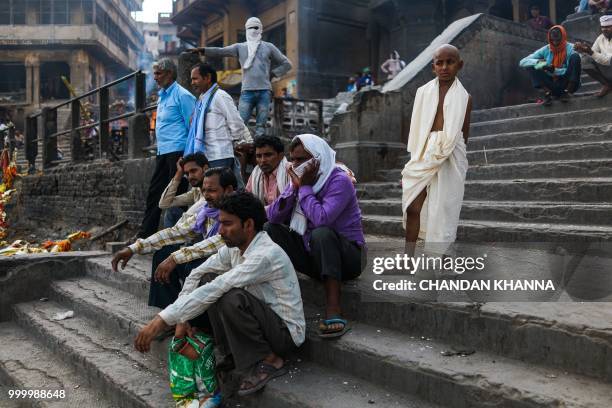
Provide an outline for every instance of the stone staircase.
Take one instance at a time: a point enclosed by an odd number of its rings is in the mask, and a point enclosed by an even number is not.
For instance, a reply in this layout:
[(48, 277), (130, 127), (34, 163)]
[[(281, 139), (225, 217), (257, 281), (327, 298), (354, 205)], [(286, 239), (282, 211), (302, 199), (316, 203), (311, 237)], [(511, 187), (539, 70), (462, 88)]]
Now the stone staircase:
[[(612, 330), (609, 323), (612, 312), (599, 304), (511, 303), (426, 303), (386, 296), (365, 298), (370, 279), (365, 273), (359, 281), (345, 286), (343, 301), (344, 312), (352, 320), (352, 331), (337, 341), (320, 340), (313, 330), (322, 310), (320, 285), (300, 274), (300, 280), (309, 328), (306, 342), (298, 353), (290, 358), (290, 374), (270, 382), (263, 392), (241, 400), (230, 399), (225, 407), (292, 408), (318, 407), (341, 408), (355, 407), (462, 408), (487, 407), (612, 407)], [(165, 350), (168, 342), (155, 343), (150, 354), (140, 354), (133, 349), (134, 334), (158, 311), (146, 305), (150, 257), (135, 257), (124, 271), (110, 272), (110, 255), (88, 257), (71, 277), (55, 264), (49, 263), (48, 271), (41, 267), (42, 259), (37, 259), (41, 277), (30, 275), (39, 285), (35, 291), (24, 290), (24, 298), (12, 306), (12, 320), (0, 323), (0, 384), (6, 387), (65, 389), (68, 397), (61, 401), (41, 403), (43, 407), (85, 406), (92, 407), (173, 407), (167, 380)], [(370, 236), (368, 242), (385, 243), (387, 250), (401, 249), (401, 242), (382, 241)], [(53, 315), (73, 309), (75, 317), (55, 322)], [(453, 350), (464, 350), (464, 355), (446, 355)], [(0, 399), (0, 407), (12, 405)]]
[[(612, 106), (608, 98), (601, 100), (591, 95), (599, 86), (585, 77), (581, 94), (565, 105), (557, 101), (550, 109), (530, 104), (497, 108), (473, 112), (468, 149), (469, 166), (458, 237), (462, 241), (583, 241), (612, 239), (612, 166)], [(379, 181), (359, 184), (358, 191), (362, 207), (364, 228), (371, 234), (402, 235), (400, 171), (409, 156), (405, 155), (399, 159), (398, 169), (377, 171)]]

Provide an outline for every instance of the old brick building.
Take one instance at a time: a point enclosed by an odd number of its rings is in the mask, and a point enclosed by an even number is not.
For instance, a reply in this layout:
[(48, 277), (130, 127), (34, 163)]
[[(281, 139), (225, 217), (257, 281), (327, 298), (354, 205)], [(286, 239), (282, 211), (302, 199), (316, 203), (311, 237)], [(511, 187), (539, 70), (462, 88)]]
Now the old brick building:
[(62, 82), (61, 76), (68, 78), (77, 92), (83, 92), (116, 78), (137, 68), (138, 56), (143, 43), (143, 37), (130, 15), (132, 11), (141, 10), (143, 0), (4, 0), (0, 9), (0, 114), (9, 114), (19, 127), (26, 114), (47, 104), (54, 104), (69, 97), (68, 90)]

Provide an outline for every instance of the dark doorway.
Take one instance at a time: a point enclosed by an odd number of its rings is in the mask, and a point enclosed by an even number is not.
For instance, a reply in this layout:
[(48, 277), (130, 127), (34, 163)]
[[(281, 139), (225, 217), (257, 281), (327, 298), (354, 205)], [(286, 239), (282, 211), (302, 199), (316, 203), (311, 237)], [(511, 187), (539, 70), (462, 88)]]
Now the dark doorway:
[(26, 99), (26, 71), (24, 63), (0, 63), (0, 71), (2, 74), (0, 77), (0, 102), (6, 102), (10, 103), (17, 102), (24, 102)]
[(70, 81), (70, 66), (64, 62), (43, 62), (40, 67), (41, 98), (44, 100), (63, 99), (69, 99), (70, 95), (68, 90), (61, 78), (63, 76)]

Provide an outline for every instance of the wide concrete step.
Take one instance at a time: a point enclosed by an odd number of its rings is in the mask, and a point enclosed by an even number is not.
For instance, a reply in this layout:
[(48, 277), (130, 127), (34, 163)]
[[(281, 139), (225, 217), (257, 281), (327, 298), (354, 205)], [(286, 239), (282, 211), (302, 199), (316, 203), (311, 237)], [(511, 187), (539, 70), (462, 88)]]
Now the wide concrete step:
[(520, 146), (530, 146), (569, 143), (579, 143), (603, 141), (612, 141), (612, 124), (592, 124), (584, 126), (574, 126), (563, 128), (555, 128), (539, 130), (531, 130), (515, 132), (513, 128), (508, 128), (502, 133), (485, 136), (471, 137), (468, 140), (468, 151), (476, 151), (486, 149), (510, 148)]
[(494, 149), (485, 149), (478, 151), (471, 151), (467, 153), (468, 161), (471, 165), (480, 165), (525, 162), (539, 162), (544, 161), (598, 159), (612, 158), (612, 141), (602, 141), (600, 142), (578, 143), (556, 144)]
[(135, 350), (131, 338), (120, 338), (113, 334), (104, 330), (96, 323), (82, 316), (79, 310), (75, 311), (75, 317), (67, 320), (55, 321), (51, 319), (57, 312), (65, 312), (67, 308), (57, 303), (36, 301), (14, 305), (14, 309), (18, 323), (27, 331), (36, 335), (38, 342), (46, 346), (56, 355), (61, 355), (63, 359), (78, 368), (84, 380), (92, 382), (116, 404), (122, 407), (170, 407), (174, 405), (162, 363), (152, 355), (143, 355)]
[[(431, 407), (418, 399), (376, 386), (369, 384), (350, 375), (309, 363), (298, 361), (292, 361), (290, 375), (281, 378), (269, 384), (266, 391), (253, 397), (241, 399), (240, 405), (250, 407), (306, 407), (311, 399), (322, 403), (324, 407), (348, 407), (365, 405), (370, 400), (390, 405), (385, 406)], [(90, 278), (52, 282), (50, 298), (61, 301), (63, 306), (73, 308), (90, 320), (95, 321), (98, 326), (115, 334), (116, 338), (123, 339), (131, 345), (137, 331), (153, 317), (158, 310), (146, 305), (146, 299), (102, 284), (98, 281)], [(165, 353), (167, 342), (154, 343), (150, 354), (160, 364), (156, 371), (163, 373), (166, 359)], [(350, 389), (346, 389), (334, 396), (329, 396), (334, 388), (342, 386), (346, 388), (344, 383), (350, 384)], [(403, 401), (407, 405), (398, 405)], [(101, 269), (106, 264), (100, 264)]]
[[(466, 176), (467, 180), (476, 180), (527, 179), (535, 177), (540, 178), (546, 177), (553, 178), (577, 178), (600, 177), (612, 177), (612, 158), (598, 159), (558, 160), (535, 162), (526, 162), (478, 165), (470, 165), (468, 172)], [(378, 180), (391, 182), (401, 180), (401, 169), (394, 169), (392, 170), (379, 170), (377, 173)]]
[(516, 132), (521, 131), (549, 129), (576, 126), (588, 126), (597, 123), (612, 123), (612, 107), (608, 106), (603, 108), (572, 111), (556, 113), (547, 113), (543, 110), (541, 114), (536, 114), (532, 116), (524, 116), (515, 118), (503, 119), (474, 123), (470, 129), (470, 136), (480, 136), (497, 134), (512, 131)]
[[(598, 178), (528, 179), (506, 180), (466, 180), (464, 200), (509, 201), (513, 200), (520, 201), (570, 201), (590, 203), (601, 202), (607, 202), (612, 195), (612, 178), (602, 177)], [(382, 182), (362, 183), (357, 185), (357, 193), (359, 199), (401, 198), (402, 190), (399, 182)]]
[[(355, 328), (353, 341), (364, 341), (369, 347), (360, 347), (359, 355), (363, 356), (358, 364), (351, 366), (351, 372), (368, 379), (366, 369), (390, 384), (415, 377), (390, 370), (385, 374), (373, 368), (377, 362), (365, 360), (375, 355), (379, 364), (395, 353), (387, 351), (387, 338), (396, 339), (405, 346), (398, 346), (397, 350), (410, 359), (423, 345), (414, 349), (409, 346), (417, 340), (430, 347), (439, 342), (447, 344), (441, 350), (459, 349), (474, 349), (477, 354), (485, 352), (497, 354), (490, 359), (495, 364), (501, 356), (528, 364), (530, 369), (539, 370), (538, 366), (546, 367), (597, 379), (612, 385), (612, 361), (607, 357), (612, 350), (612, 331), (609, 324), (612, 314), (611, 303), (571, 302), (569, 298), (564, 301), (536, 302), (522, 302), (504, 301), (479, 303), (475, 300), (462, 302), (424, 301), (406, 293), (391, 291), (373, 291), (373, 282), (381, 277), (366, 270), (357, 281), (343, 289), (343, 311)], [(537, 264), (550, 262), (550, 255), (534, 248), (502, 247), (483, 246), (483, 253), (508, 265), (508, 274), (526, 273)], [(391, 256), (395, 253), (403, 253), (404, 243), (399, 238), (397, 243), (386, 237), (375, 248), (373, 240), (367, 239), (373, 256)], [(306, 305), (324, 291), (319, 283), (303, 277), (300, 282)], [(332, 359), (336, 358), (352, 362), (339, 351), (319, 348), (312, 354), (312, 358)], [(311, 336), (305, 346), (306, 350), (312, 350), (318, 339)], [(369, 325), (367, 334), (359, 331), (362, 324)], [(448, 365), (444, 360), (440, 364), (443, 370)], [(502, 404), (494, 406), (515, 406)], [(340, 342), (351, 337), (343, 337)]]
[[(473, 111), (471, 117), (472, 123), (503, 119), (514, 118), (525, 116), (531, 116), (539, 114), (543, 112), (550, 113), (559, 113), (573, 110), (594, 109), (607, 106), (610, 102), (590, 95), (572, 98), (568, 103), (555, 103), (549, 107), (545, 107), (532, 103), (479, 110)], [(578, 93), (583, 94), (593, 93), (601, 88), (599, 84), (591, 80), (586, 80)]]
[(376, 385), (359, 378), (348, 371), (340, 371), (331, 367), (305, 361), (289, 363), (289, 374), (273, 380), (267, 384), (265, 390), (252, 396), (242, 398), (238, 407), (259, 408), (353, 408), (360, 407), (435, 408), (441, 406), (423, 400), (415, 396), (406, 394), (406, 390), (395, 391), (384, 385)]
[(612, 395), (610, 385), (580, 376), (572, 375), (557, 369), (539, 367), (478, 350), (474, 354), (463, 357), (446, 357), (442, 353), (460, 345), (403, 333), (373, 325), (353, 323), (351, 332), (334, 342), (322, 340), (311, 330), (305, 347), (308, 357), (342, 371), (346, 371), (370, 381), (406, 392), (413, 393), (425, 399), (442, 405), (456, 408), (501, 406), (516, 407), (549, 407), (560, 406), (567, 407), (612, 406)]
[[(23, 329), (13, 322), (2, 322), (0, 326), (0, 342), (2, 346), (0, 350), (0, 384), (4, 385), (4, 393), (9, 388), (19, 390), (40, 390), (64, 392), (65, 398), (36, 399), (37, 407), (64, 407), (68, 406), (106, 408), (117, 407), (95, 385), (90, 383), (59, 355), (53, 353), (42, 345), (38, 339), (30, 335)], [(9, 399), (8, 395), (3, 395), (0, 406), (18, 406), (17, 399)]]
[[(476, 220), (468, 220), (462, 219), (459, 223), (456, 240), (466, 242), (577, 242), (608, 241), (612, 240), (612, 225), (590, 225), (535, 222), (511, 222)], [(403, 236), (402, 216), (376, 215), (362, 215), (362, 223), (365, 233), (395, 236)]]
[[(597, 204), (591, 204), (575, 202), (539, 202), (517, 201), (463, 201), (461, 213), (461, 220), (476, 220), (514, 222), (570, 223), (584, 225), (605, 225), (612, 226), (612, 204), (601, 203)], [(393, 200), (361, 200), (360, 206), (364, 215), (390, 215), (401, 216), (401, 200), (395, 199)]]

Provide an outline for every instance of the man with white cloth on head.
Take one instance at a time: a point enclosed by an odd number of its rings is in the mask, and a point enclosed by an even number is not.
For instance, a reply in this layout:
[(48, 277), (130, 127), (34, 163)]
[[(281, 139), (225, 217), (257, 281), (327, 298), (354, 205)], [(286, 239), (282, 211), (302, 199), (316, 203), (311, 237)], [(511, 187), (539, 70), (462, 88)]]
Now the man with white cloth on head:
[(275, 242), (283, 248), (291, 260), (296, 270), (324, 282), (326, 297), (326, 317), (319, 326), (320, 337), (335, 337), (343, 335), (349, 328), (346, 320), (341, 317), (340, 297), (341, 281), (357, 278), (365, 265), (366, 248), (361, 221), (361, 214), (353, 182), (342, 166), (336, 163), (334, 150), (320, 137), (309, 134), (295, 136), (289, 147), (292, 164), (288, 171), (291, 181), (282, 193), (267, 209), (268, 222), (264, 228)]
[(592, 46), (585, 43), (579, 42), (575, 45), (575, 49), (583, 55), (582, 60), (583, 70), (594, 79), (604, 85), (596, 97), (605, 97), (612, 89), (612, 15), (605, 15), (600, 18), (601, 33), (603, 33), (597, 38)]
[(256, 139), (255, 144), (255, 156), (257, 163), (247, 183), (246, 190), (254, 194), (264, 205), (266, 209), (271, 205), (284, 190), (291, 180), (287, 171), (288, 162), (285, 157), (284, 152), (284, 146), (279, 137), (265, 135)]
[(466, 150), (472, 104), (471, 97), (457, 78), (457, 74), (463, 66), (463, 62), (456, 47), (447, 44), (438, 48), (434, 54), (433, 67), (436, 78), (418, 89), (414, 103), (408, 142), (408, 147), (411, 157), (402, 172), (402, 207), (406, 232), (407, 251), (413, 256), (416, 239), (420, 237), (427, 243), (449, 244), (455, 241), (463, 197), (465, 179), (468, 166)]
[(239, 59), (242, 70), (242, 86), (238, 109), (245, 124), (250, 120), (253, 109), (256, 108), (256, 127), (255, 138), (264, 134), (272, 96), (271, 76), (278, 78), (284, 75), (291, 70), (292, 66), (287, 57), (273, 44), (262, 40), (263, 26), (260, 20), (255, 17), (250, 17), (245, 24), (246, 34), (246, 42), (238, 43), (225, 47), (205, 47), (192, 50), (192, 52), (199, 52), (210, 57), (235, 57)]

